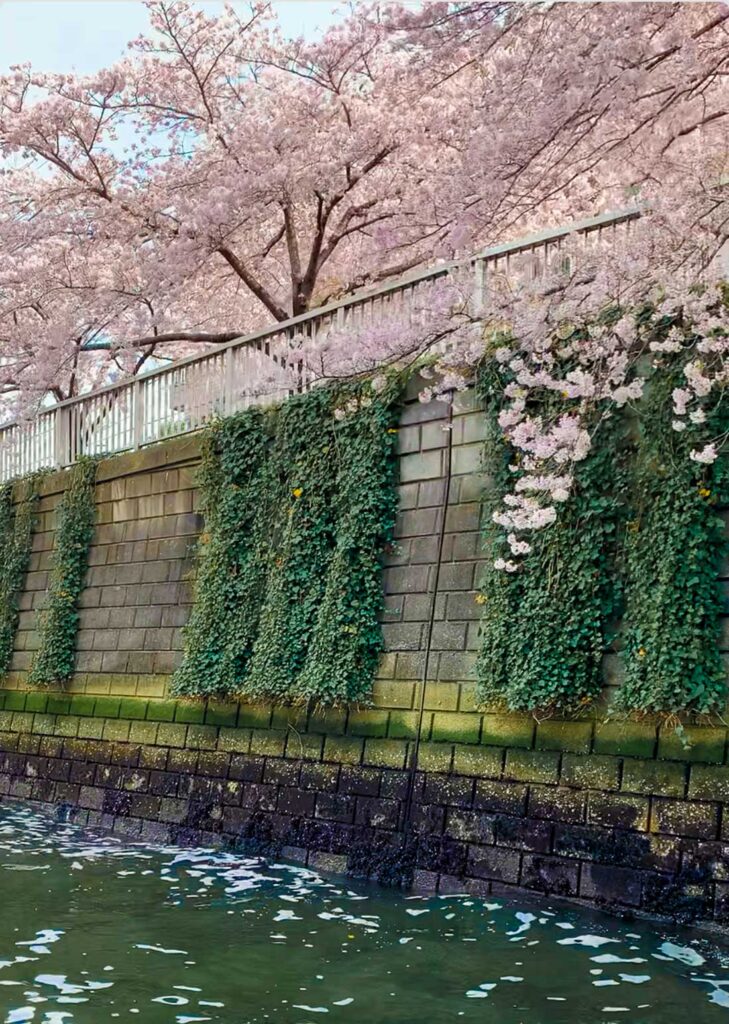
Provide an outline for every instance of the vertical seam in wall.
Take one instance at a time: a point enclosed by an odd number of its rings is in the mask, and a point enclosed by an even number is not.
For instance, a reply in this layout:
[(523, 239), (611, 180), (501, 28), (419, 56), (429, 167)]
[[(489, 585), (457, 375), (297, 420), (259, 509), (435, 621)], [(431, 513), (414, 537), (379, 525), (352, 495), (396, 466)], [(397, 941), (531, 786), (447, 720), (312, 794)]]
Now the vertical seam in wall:
[(430, 666), (432, 650), (432, 635), (434, 626), (446, 527), (446, 519), (450, 498), (452, 473), (453, 425), (453, 395), (450, 391), (446, 396), (448, 403), (448, 416), (444, 427), (447, 437), (445, 452), (444, 478), (445, 482), (437, 547), (434, 578), (430, 594), (430, 601), (425, 640), (424, 661), (422, 674), (416, 733), (410, 760), (409, 773), (403, 821), (403, 847), (407, 842), (410, 830), (415, 781), (425, 708), (425, 695)]

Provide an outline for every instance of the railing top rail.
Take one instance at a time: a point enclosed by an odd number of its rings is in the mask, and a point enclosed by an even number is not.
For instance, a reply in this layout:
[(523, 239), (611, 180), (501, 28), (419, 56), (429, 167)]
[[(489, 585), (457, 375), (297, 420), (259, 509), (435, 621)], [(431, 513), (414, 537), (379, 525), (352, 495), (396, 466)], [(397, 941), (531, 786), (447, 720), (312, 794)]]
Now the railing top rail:
[[(499, 257), (524, 251), (562, 239), (574, 233), (587, 232), (641, 216), (641, 209), (636, 206), (576, 221), (561, 227), (534, 233), (515, 240), (487, 248), (469, 257), (443, 262), (422, 270), (412, 272), (379, 286), (358, 291), (343, 298), (282, 321), (276, 322), (217, 346), (212, 350), (183, 358), (133, 377), (98, 388), (39, 410), (36, 417), (53, 412), (57, 409), (85, 402), (111, 392), (120, 391), (152, 378), (165, 375), (178, 369), (207, 359), (228, 349), (251, 345), (328, 316), (342, 309), (354, 307), (364, 302), (391, 294), (428, 280), (434, 280), (454, 270)], [(0, 433), (16, 426), (16, 421), (0, 426)]]

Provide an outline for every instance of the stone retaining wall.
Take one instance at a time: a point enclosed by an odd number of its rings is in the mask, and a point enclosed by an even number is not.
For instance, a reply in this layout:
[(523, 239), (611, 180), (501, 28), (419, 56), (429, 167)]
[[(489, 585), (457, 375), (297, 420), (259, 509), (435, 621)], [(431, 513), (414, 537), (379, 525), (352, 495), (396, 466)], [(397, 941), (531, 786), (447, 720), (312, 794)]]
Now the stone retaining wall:
[[(82, 610), (77, 670), (65, 693), (31, 692), (24, 681), (37, 643), (36, 615), (43, 598), (53, 543), (55, 510), (63, 487), (63, 473), (45, 479), (11, 671), (0, 690), (0, 795), (58, 804), (76, 820), (147, 839), (239, 842), (338, 870), (431, 889), (488, 892), (520, 887), (693, 919), (729, 916), (729, 769), (724, 725), (686, 727), (684, 734), (646, 722), (543, 721), (476, 711), (472, 676), (481, 608), (475, 600), (480, 568), (480, 456), (484, 420), (471, 395), (462, 396), (452, 426), (452, 477), (445, 511), (447, 412), (439, 403), (420, 405), (412, 395), (400, 427), (401, 479), (397, 540), (385, 571), (385, 646), (371, 708), (319, 712), (245, 704), (169, 700), (169, 677), (181, 656), (183, 626), (189, 613), (194, 549), (200, 525), (195, 477), (200, 441), (184, 437), (102, 462), (97, 485), (98, 516)], [(429, 676), (422, 693), (428, 620), (437, 579)], [(606, 683), (619, 682), (617, 658), (606, 655)], [(442, 565), (435, 566), (442, 518), (446, 514)]]

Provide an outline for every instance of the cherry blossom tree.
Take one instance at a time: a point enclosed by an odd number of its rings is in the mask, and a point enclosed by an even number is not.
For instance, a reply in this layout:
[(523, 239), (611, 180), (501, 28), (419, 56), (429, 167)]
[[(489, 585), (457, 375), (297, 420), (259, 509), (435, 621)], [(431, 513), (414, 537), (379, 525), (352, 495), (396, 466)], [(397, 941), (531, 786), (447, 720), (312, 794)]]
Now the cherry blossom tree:
[(611, 291), (643, 287), (649, 256), (652, 280), (674, 289), (690, 265), (698, 273), (727, 237), (726, 196), (719, 184), (726, 169), (728, 9), (718, 4), (527, 4), (480, 2), (424, 5), (418, 12), (393, 4), (355, 5), (349, 16), (314, 43), (282, 38), (268, 5), (256, 3), (244, 17), (236, 7), (215, 18), (183, 0), (151, 0), (149, 33), (131, 42), (126, 59), (84, 79), (16, 67), (0, 79), (0, 387), (26, 409), (48, 392), (61, 399), (117, 375), (138, 373), (153, 358), (179, 356), (306, 310), (410, 269), (543, 227), (638, 200), (652, 205), (662, 246), (645, 241), (592, 274), (591, 284), (563, 281), (539, 299), (507, 285), (487, 309), (467, 310), (461, 288), (441, 289), (431, 311), (336, 339), (335, 334), (296, 354), (321, 370), (339, 352), (336, 372), (354, 372), (392, 358), (411, 358), (449, 341), (441, 366), (454, 386), (483, 350), (484, 325), (508, 318), (528, 349), (537, 325), (562, 319), (554, 294), (584, 315)]

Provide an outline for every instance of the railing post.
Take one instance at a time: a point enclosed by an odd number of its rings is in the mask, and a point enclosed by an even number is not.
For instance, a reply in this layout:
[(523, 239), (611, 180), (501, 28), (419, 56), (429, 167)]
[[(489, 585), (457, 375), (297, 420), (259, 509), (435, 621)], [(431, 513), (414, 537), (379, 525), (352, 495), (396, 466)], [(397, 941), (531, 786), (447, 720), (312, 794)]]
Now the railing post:
[(474, 263), (474, 277), (472, 301), (473, 305), (473, 312), (475, 316), (481, 315), (485, 304), (485, 265), (486, 261), (482, 258), (477, 258)]
[(133, 447), (135, 450), (141, 447), (144, 440), (145, 414), (145, 408), (143, 382), (138, 379), (134, 381), (133, 418)]
[(223, 402), (222, 415), (230, 415), (235, 411), (234, 404), (235, 399), (234, 390), (234, 352), (232, 348), (228, 346), (223, 353)]
[(55, 409), (54, 424), (54, 463), (57, 468), (62, 468), (70, 464), (72, 460), (70, 448), (70, 428), (71, 406), (60, 406)]

